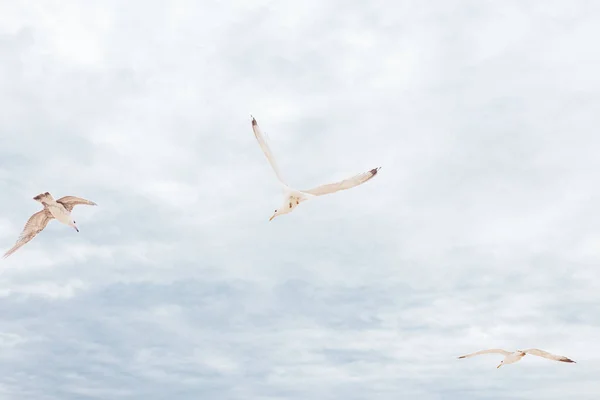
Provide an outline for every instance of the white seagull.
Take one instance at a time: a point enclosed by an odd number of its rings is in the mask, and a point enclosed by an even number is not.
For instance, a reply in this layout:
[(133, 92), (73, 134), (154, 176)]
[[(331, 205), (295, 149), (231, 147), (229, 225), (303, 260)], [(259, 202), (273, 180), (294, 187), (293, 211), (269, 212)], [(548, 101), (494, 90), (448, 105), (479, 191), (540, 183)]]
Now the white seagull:
[(564, 356), (556, 355), (552, 354), (542, 350), (536, 349), (518, 350), (514, 352), (510, 352), (502, 349), (488, 349), (465, 355), (458, 357), (460, 359), (467, 358), (483, 354), (501, 354), (505, 356), (505, 357), (496, 368), (500, 368), (502, 365), (515, 363), (521, 360), (524, 356), (528, 354), (546, 358), (552, 360), (563, 362), (572, 363), (576, 362)]
[(255, 119), (251, 115), (252, 119), (252, 126), (255, 136), (258, 141), (260, 146), (268, 160), (283, 188), (284, 194), (284, 200), (283, 204), (280, 208), (275, 210), (269, 221), (278, 216), (292, 212), (300, 203), (315, 197), (332, 193), (342, 190), (350, 189), (366, 182), (376, 175), (380, 167), (372, 169), (370, 171), (359, 174), (347, 179), (337, 182), (323, 185), (307, 190), (297, 190), (289, 187), (284, 181), (269, 146)]
[(50, 220), (54, 218), (62, 223), (72, 227), (79, 232), (75, 222), (71, 216), (71, 212), (75, 205), (83, 204), (96, 206), (97, 204), (88, 200), (72, 196), (65, 196), (55, 201), (50, 192), (45, 192), (34, 197), (33, 199), (43, 204), (44, 209), (32, 215), (27, 222), (15, 245), (10, 250), (5, 253), (4, 258), (6, 258), (31, 240), (46, 227)]

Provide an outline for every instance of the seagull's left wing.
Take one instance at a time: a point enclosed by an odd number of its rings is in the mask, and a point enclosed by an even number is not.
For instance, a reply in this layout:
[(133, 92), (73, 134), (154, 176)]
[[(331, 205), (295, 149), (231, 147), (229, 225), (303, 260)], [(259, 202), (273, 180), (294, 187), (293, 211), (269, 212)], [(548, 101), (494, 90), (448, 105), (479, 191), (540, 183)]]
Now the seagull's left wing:
[(553, 360), (563, 362), (571, 363), (575, 363), (575, 361), (563, 356), (551, 354), (551, 353), (538, 349), (526, 349), (528, 350), (523, 350), (524, 353), (533, 355)]
[(256, 138), (261, 148), (268, 160), (276, 175), (279, 180), (283, 185), (288, 186), (284, 181), (275, 159), (267, 142), (265, 137), (259, 127), (254, 117), (252, 117), (252, 128)]
[(308, 190), (303, 190), (302, 192), (314, 195), (315, 196), (325, 195), (339, 191), (349, 189), (364, 183), (373, 178), (377, 174), (380, 167), (371, 170), (367, 172), (359, 174), (347, 179), (334, 183), (322, 185), (312, 189)]
[(96, 206), (97, 204), (91, 201), (73, 196), (65, 196), (55, 201), (59, 203), (60, 203), (64, 206), (67, 211), (71, 212), (75, 205), (89, 205)]
[(481, 350), (476, 352), (461, 356), (457, 357), (460, 359), (468, 358), (479, 355), (486, 354), (501, 354), (505, 356), (506, 356), (512, 353), (502, 349), (487, 349), (485, 350)]
[(50, 212), (46, 209), (44, 209), (32, 215), (26, 223), (24, 228), (14, 246), (4, 254), (3, 259), (11, 255), (21, 247), (30, 241), (39, 233), (45, 228), (50, 220), (54, 218)]

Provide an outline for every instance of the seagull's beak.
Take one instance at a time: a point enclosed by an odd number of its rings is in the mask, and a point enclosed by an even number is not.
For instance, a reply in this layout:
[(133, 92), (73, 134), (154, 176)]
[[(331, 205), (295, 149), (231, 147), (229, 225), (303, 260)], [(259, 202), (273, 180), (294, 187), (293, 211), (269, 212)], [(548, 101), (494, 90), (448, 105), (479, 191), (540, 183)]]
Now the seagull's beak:
[(272, 221), (273, 218), (275, 218), (275, 214), (273, 215), (269, 218), (269, 221)]
[(78, 232), (79, 232), (79, 230), (75, 225), (74, 229)]
[(502, 365), (503, 364), (499, 364), (497, 367), (497, 369), (501, 367)]

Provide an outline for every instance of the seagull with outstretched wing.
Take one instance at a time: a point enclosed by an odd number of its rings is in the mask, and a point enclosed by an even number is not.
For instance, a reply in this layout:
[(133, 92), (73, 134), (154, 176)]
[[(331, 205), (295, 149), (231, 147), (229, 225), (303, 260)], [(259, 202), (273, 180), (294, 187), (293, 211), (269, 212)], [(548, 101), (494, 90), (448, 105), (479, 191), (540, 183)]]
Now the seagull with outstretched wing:
[(79, 233), (79, 229), (71, 216), (71, 212), (75, 205), (97, 205), (94, 202), (73, 196), (65, 196), (55, 201), (49, 192), (45, 192), (34, 197), (33, 199), (41, 203), (44, 207), (44, 209), (32, 215), (27, 222), (23, 230), (14, 246), (4, 254), (4, 258), (8, 257), (21, 247), (30, 241), (46, 227), (50, 220), (55, 219), (62, 223), (72, 227)]
[(519, 361), (528, 354), (537, 356), (557, 361), (569, 363), (574, 363), (576, 362), (564, 356), (556, 355), (552, 354), (542, 350), (536, 349), (518, 350), (514, 352), (510, 352), (502, 349), (489, 349), (487, 350), (483, 350), (472, 353), (458, 357), (459, 359), (468, 358), (479, 355), (486, 354), (501, 354), (505, 356), (501, 363), (496, 367), (499, 368), (503, 365), (515, 363)]
[(252, 117), (252, 127), (256, 138), (260, 146), (276, 175), (284, 190), (284, 201), (282, 207), (275, 210), (274, 214), (270, 217), (269, 221), (278, 216), (292, 212), (299, 204), (316, 196), (320, 196), (337, 192), (337, 191), (346, 190), (362, 184), (373, 178), (378, 172), (380, 167), (372, 169), (368, 171), (338, 182), (323, 185), (307, 190), (299, 190), (293, 189), (286, 184), (284, 180), (270, 148), (254, 117)]

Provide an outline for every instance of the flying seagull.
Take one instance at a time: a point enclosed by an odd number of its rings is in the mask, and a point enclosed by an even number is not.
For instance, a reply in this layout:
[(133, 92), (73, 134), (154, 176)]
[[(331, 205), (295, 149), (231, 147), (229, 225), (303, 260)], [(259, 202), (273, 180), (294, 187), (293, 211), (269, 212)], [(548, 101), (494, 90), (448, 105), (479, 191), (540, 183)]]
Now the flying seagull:
[(50, 220), (54, 218), (62, 223), (72, 227), (79, 232), (75, 222), (71, 216), (71, 212), (75, 205), (83, 204), (96, 206), (98, 204), (85, 199), (72, 196), (66, 196), (56, 200), (52, 196), (49, 192), (45, 192), (34, 197), (33, 199), (43, 204), (44, 209), (32, 215), (27, 222), (23, 230), (14, 246), (9, 251), (5, 253), (4, 258), (6, 258), (31, 240), (46, 227)]
[(546, 358), (552, 360), (563, 362), (572, 363), (576, 362), (564, 356), (556, 355), (552, 354), (542, 350), (536, 349), (518, 350), (514, 352), (506, 351), (502, 349), (488, 349), (465, 355), (458, 357), (460, 359), (467, 358), (483, 354), (501, 354), (505, 356), (504, 361), (503, 359), (497, 367), (499, 369), (502, 365), (515, 363), (521, 360), (524, 356), (528, 354)]
[(284, 194), (284, 200), (283, 204), (280, 208), (275, 210), (269, 221), (278, 216), (292, 212), (299, 204), (316, 196), (320, 196), (355, 187), (366, 182), (372, 178), (378, 173), (379, 167), (338, 182), (323, 185), (307, 190), (297, 190), (289, 187), (283, 179), (276, 162), (264, 136), (259, 127), (255, 119), (252, 115), (252, 127), (256, 138), (283, 188)]

